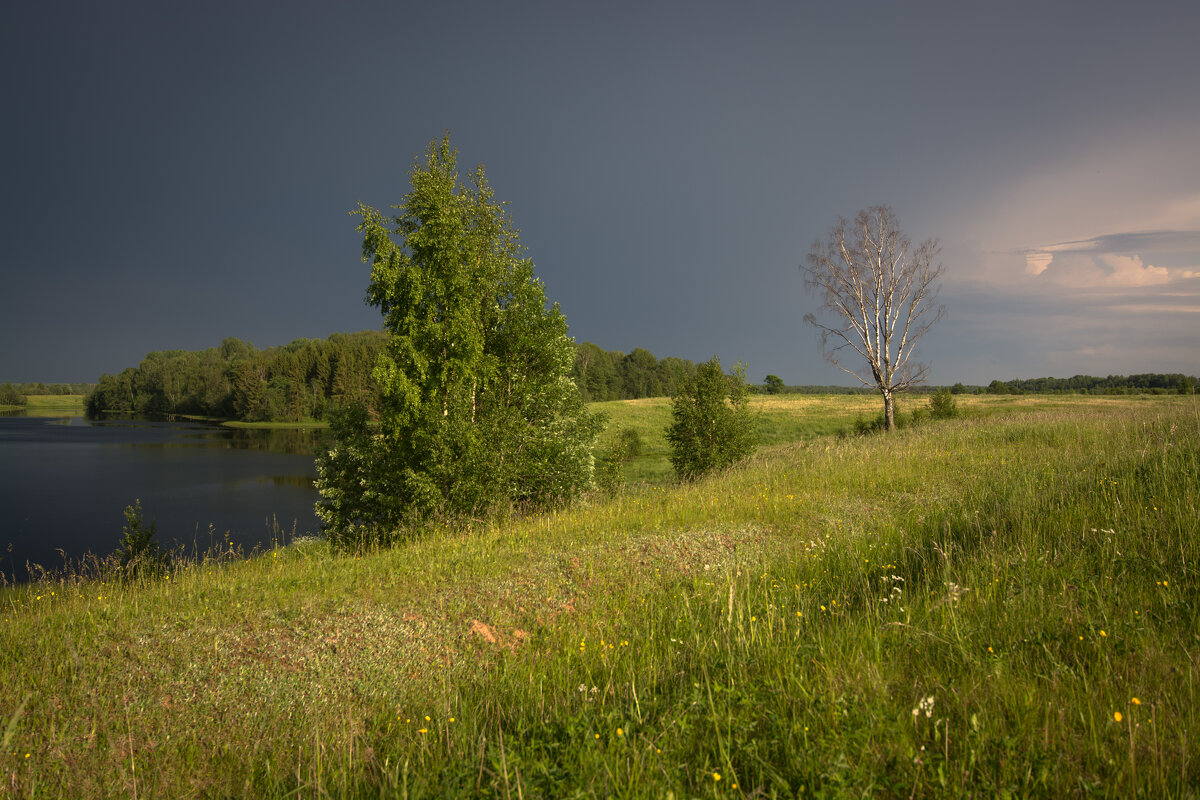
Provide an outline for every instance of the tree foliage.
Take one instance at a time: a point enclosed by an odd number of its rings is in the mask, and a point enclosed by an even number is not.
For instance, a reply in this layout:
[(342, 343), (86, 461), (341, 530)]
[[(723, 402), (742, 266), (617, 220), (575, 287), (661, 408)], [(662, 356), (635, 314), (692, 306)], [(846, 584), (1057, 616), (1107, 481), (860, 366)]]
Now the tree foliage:
[(729, 375), (722, 370), (719, 360), (715, 357), (698, 367), (695, 375), (683, 381), (672, 399), (672, 422), (667, 431), (666, 437), (671, 449), (670, 460), (678, 476), (685, 479), (694, 479), (712, 471), (725, 468), (750, 455), (755, 448), (753, 424), (747, 405), (748, 394), (744, 369), (739, 363)]
[[(815, 314), (807, 314), (804, 320), (821, 330), (823, 354), (832, 364), (883, 394), (886, 429), (894, 430), (894, 395), (924, 381), (928, 367), (911, 360), (919, 340), (944, 313), (944, 307), (935, 304), (942, 267), (933, 263), (940, 249), (937, 239), (928, 239), (915, 248), (900, 229), (898, 219), (888, 206), (878, 206), (859, 211), (853, 223), (841, 218), (831, 229), (827, 242), (814, 241), (805, 265), (801, 265), (809, 289), (821, 295), (823, 308), (833, 319), (828, 324), (819, 320)], [(856, 366), (852, 370), (842, 360), (847, 354)]]
[(1084, 375), (1076, 375), (1070, 378), (1058, 378), (1048, 377), (1002, 381), (998, 379), (992, 380), (985, 390), (990, 394), (1054, 394), (1071, 393), (1094, 394), (1124, 394), (1141, 393), (1158, 394), (1175, 393), (1190, 394), (1198, 378), (1178, 373), (1145, 373), (1125, 376), (1121, 375), (1111, 375), (1104, 377)]
[(958, 416), (959, 411), (955, 397), (952, 389), (942, 388), (933, 393), (929, 399), (929, 409), (931, 416), (935, 419), (949, 419)]
[(122, 540), (118, 548), (117, 553), (124, 577), (129, 578), (156, 572), (163, 566), (165, 558), (157, 539), (155, 523), (145, 524), (139, 498), (132, 507), (127, 505), (123, 513), (127, 524), (122, 529)]
[(0, 384), (0, 405), (19, 406), (25, 405), (27, 401), (26, 395), (19, 391), (19, 389), (11, 383)]
[(473, 517), (521, 506), (543, 507), (566, 500), (592, 484), (591, 446), (600, 425), (587, 411), (571, 375), (576, 351), (558, 305), (547, 308), (544, 290), (518, 240), (518, 233), (488, 184), (482, 165), (463, 184), (458, 177), (456, 152), (446, 137), (433, 143), (410, 171), (411, 189), (392, 217), (361, 203), (356, 211), (363, 240), (362, 257), (372, 267), (367, 302), (381, 310), (388, 339), (372, 373), (380, 394), (374, 424), (363, 409), (346, 411), (335, 422), (336, 447), (318, 461), (321, 500), (316, 510), (334, 541), (351, 544), (389, 538), (393, 533), (431, 519)]
[(649, 351), (643, 348), (636, 348), (629, 354), (619, 351), (606, 351), (589, 341), (576, 346), (576, 355), (573, 376), (585, 402), (594, 402), (674, 395), (681, 381), (695, 374), (696, 366), (691, 360), (672, 357), (658, 359)]
[(129, 368), (116, 375), (104, 374), (85, 400), (89, 415), (96, 417), (109, 413), (168, 416), (186, 414), (255, 421), (299, 421), (305, 419), (327, 419), (335, 405), (352, 402), (374, 403), (370, 372), (386, 338), (380, 331), (365, 331), (352, 334), (336, 333), (324, 340), (298, 339), (286, 345), (259, 350), (247, 342), (230, 336), (219, 347), (198, 351), (159, 351), (149, 353), (136, 368)]

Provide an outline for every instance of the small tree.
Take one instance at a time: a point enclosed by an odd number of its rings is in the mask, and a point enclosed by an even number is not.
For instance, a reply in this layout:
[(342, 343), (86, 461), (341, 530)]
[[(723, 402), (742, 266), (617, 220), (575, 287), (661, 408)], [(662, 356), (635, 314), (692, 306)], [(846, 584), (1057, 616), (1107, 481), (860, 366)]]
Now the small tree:
[(520, 245), (516, 231), (478, 166), (465, 186), (458, 180), (457, 154), (447, 137), (432, 143), (410, 172), (411, 189), (392, 218), (360, 203), (363, 260), (372, 266), (367, 301), (381, 310), (389, 340), (372, 373), (381, 395), (377, 407), (340, 414), (333, 428), (337, 446), (318, 461), (320, 501), (316, 510), (333, 541), (354, 546), (369, 541), (386, 541), (402, 529), (435, 518), (477, 517), (519, 506), (543, 507), (564, 501), (592, 485), (592, 446), (599, 425), (586, 410), (571, 376), (576, 350), (558, 305), (547, 308), (546, 295)]
[[(885, 205), (860, 211), (852, 223), (842, 218), (832, 228), (827, 242), (814, 241), (805, 265), (801, 265), (808, 288), (821, 294), (823, 307), (835, 320), (827, 325), (810, 312), (804, 320), (821, 330), (823, 354), (832, 364), (883, 394), (886, 430), (895, 429), (895, 394), (924, 381), (928, 367), (910, 360), (919, 340), (944, 314), (943, 306), (934, 306), (942, 267), (933, 263), (940, 249), (937, 239), (929, 239), (915, 248), (901, 231), (895, 213)], [(841, 360), (846, 347), (866, 364), (850, 370)]]
[(126, 577), (130, 577), (156, 571), (162, 567), (163, 557), (156, 535), (156, 523), (152, 522), (147, 526), (144, 522), (142, 507), (138, 498), (133, 506), (126, 506), (123, 513), (127, 524), (123, 528), (123, 537), (117, 551), (119, 561)]
[(25, 396), (19, 392), (17, 388), (11, 383), (0, 384), (0, 405), (22, 406), (26, 404), (27, 400)]
[(780, 394), (784, 388), (784, 382), (780, 377), (773, 374), (768, 374), (765, 379), (763, 385), (765, 393), (770, 394)]
[(683, 382), (672, 400), (672, 422), (667, 431), (666, 437), (671, 448), (670, 460), (678, 476), (685, 479), (694, 479), (714, 470), (723, 469), (750, 455), (755, 448), (753, 425), (747, 406), (748, 393), (744, 367), (739, 363), (729, 375), (722, 370), (719, 360), (715, 357), (698, 367), (696, 374)]
[(951, 389), (942, 388), (932, 394), (929, 399), (929, 410), (932, 417), (936, 419), (947, 419), (956, 417), (958, 414), (958, 409), (957, 402)]

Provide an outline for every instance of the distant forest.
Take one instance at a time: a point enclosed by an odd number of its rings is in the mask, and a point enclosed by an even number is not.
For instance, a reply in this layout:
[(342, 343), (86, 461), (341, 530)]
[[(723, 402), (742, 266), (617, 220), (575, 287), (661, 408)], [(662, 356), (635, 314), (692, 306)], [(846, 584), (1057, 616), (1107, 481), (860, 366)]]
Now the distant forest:
[(1082, 394), (1177, 393), (1194, 394), (1198, 378), (1177, 373), (1166, 374), (1148, 373), (1125, 376), (1098, 377), (1085, 375), (1077, 375), (1071, 378), (1052, 378), (1016, 379), (1007, 381), (993, 380), (986, 389), (987, 394), (1031, 394), (1078, 393)]
[[(200, 351), (161, 351), (149, 353), (136, 368), (129, 368), (116, 375), (104, 374), (86, 399), (88, 415), (127, 414), (204, 416), (249, 421), (298, 421), (308, 419), (326, 419), (335, 405), (358, 401), (374, 406), (374, 390), (370, 374), (387, 337), (381, 330), (334, 335), (324, 340), (300, 339), (283, 346), (260, 350), (237, 338), (226, 338), (219, 347)], [(575, 382), (586, 402), (671, 395), (681, 379), (696, 372), (696, 365), (688, 360), (668, 357), (661, 360), (640, 347), (628, 354), (603, 350), (590, 342), (576, 345)]]
[(371, 371), (387, 339), (383, 331), (365, 331), (351, 334), (336, 333), (324, 340), (298, 339), (286, 345), (260, 350), (238, 338), (226, 338), (219, 347), (196, 352), (175, 350), (150, 352), (136, 368), (128, 368), (116, 375), (104, 374), (85, 402), (89, 416), (109, 414), (188, 415), (255, 421), (298, 421), (306, 419), (324, 419), (336, 404), (373, 400)]
[[(336, 405), (357, 401), (375, 405), (371, 371), (387, 339), (382, 330), (355, 333), (337, 333), (324, 340), (299, 339), (288, 344), (261, 350), (237, 338), (226, 338), (219, 347), (198, 351), (161, 351), (149, 353), (136, 368), (128, 368), (116, 375), (104, 374), (85, 399), (89, 415), (124, 414), (202, 416), (249, 421), (325, 420)], [(636, 348), (630, 353), (603, 349), (591, 342), (577, 344), (573, 377), (585, 402), (632, 399), (673, 395), (680, 381), (696, 373), (696, 363), (673, 356), (659, 359), (646, 349)], [(993, 380), (987, 387), (956, 384), (950, 388), (953, 393), (1088, 393), (1092, 394), (1194, 392), (1198, 379), (1180, 374), (1143, 374), (1126, 376), (1018, 379), (1007, 381)], [(80, 393), (88, 387), (83, 384), (3, 384), (0, 393), (14, 403), (25, 394)], [(758, 390), (773, 393), (872, 393), (864, 387), (826, 386), (785, 386), (774, 375)]]

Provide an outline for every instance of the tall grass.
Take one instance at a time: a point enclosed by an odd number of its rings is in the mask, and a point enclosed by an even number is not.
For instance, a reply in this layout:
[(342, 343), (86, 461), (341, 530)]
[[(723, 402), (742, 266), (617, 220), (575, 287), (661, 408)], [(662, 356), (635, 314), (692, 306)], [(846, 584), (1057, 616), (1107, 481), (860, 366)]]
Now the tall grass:
[(67, 796), (674, 797), (1196, 796), (1200, 764), (1193, 755), (1200, 726), (1197, 486), (1200, 473), (1200, 408), (1186, 398), (1119, 403), (1079, 400), (921, 426), (888, 437), (820, 438), (767, 448), (743, 467), (694, 485), (640, 485), (615, 498), (531, 519), (438, 534), (386, 551), (347, 558), (312, 540), (249, 560), (179, 566), (165, 577), (130, 585), (62, 579), (0, 593), (0, 785), (14, 797)]

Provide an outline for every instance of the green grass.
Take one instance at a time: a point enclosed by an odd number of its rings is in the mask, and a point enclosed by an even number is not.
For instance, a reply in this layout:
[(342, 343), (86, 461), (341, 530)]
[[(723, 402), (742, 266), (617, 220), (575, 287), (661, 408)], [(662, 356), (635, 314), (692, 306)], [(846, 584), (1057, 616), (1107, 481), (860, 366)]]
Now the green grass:
[(28, 395), (24, 406), (0, 406), (0, 410), (23, 410), (28, 416), (58, 416), (64, 414), (82, 414), (84, 410), (84, 395)]
[(322, 429), (329, 428), (329, 422), (320, 420), (308, 419), (307, 420), (295, 421), (252, 422), (233, 420), (224, 421), (220, 424), (226, 427), (238, 429), (278, 429), (299, 428)]
[[(805, 438), (765, 448), (744, 466), (696, 484), (638, 484), (617, 497), (530, 519), (442, 533), (358, 558), (333, 554), (322, 542), (305, 542), (250, 560), (218, 558), (138, 586), (67, 579), (0, 591), (0, 783), (11, 796), (268, 797), (728, 797), (1197, 796), (1200, 760), (1192, 755), (1200, 728), (1200, 552), (1196, 489), (1200, 468), (1200, 408), (1192, 398), (1021, 400), (973, 399), (970, 417), (878, 436)], [(782, 432), (858, 412), (839, 396), (813, 408), (765, 408)], [(643, 401), (612, 411), (612, 425), (646, 425), (646, 440), (670, 407)]]

